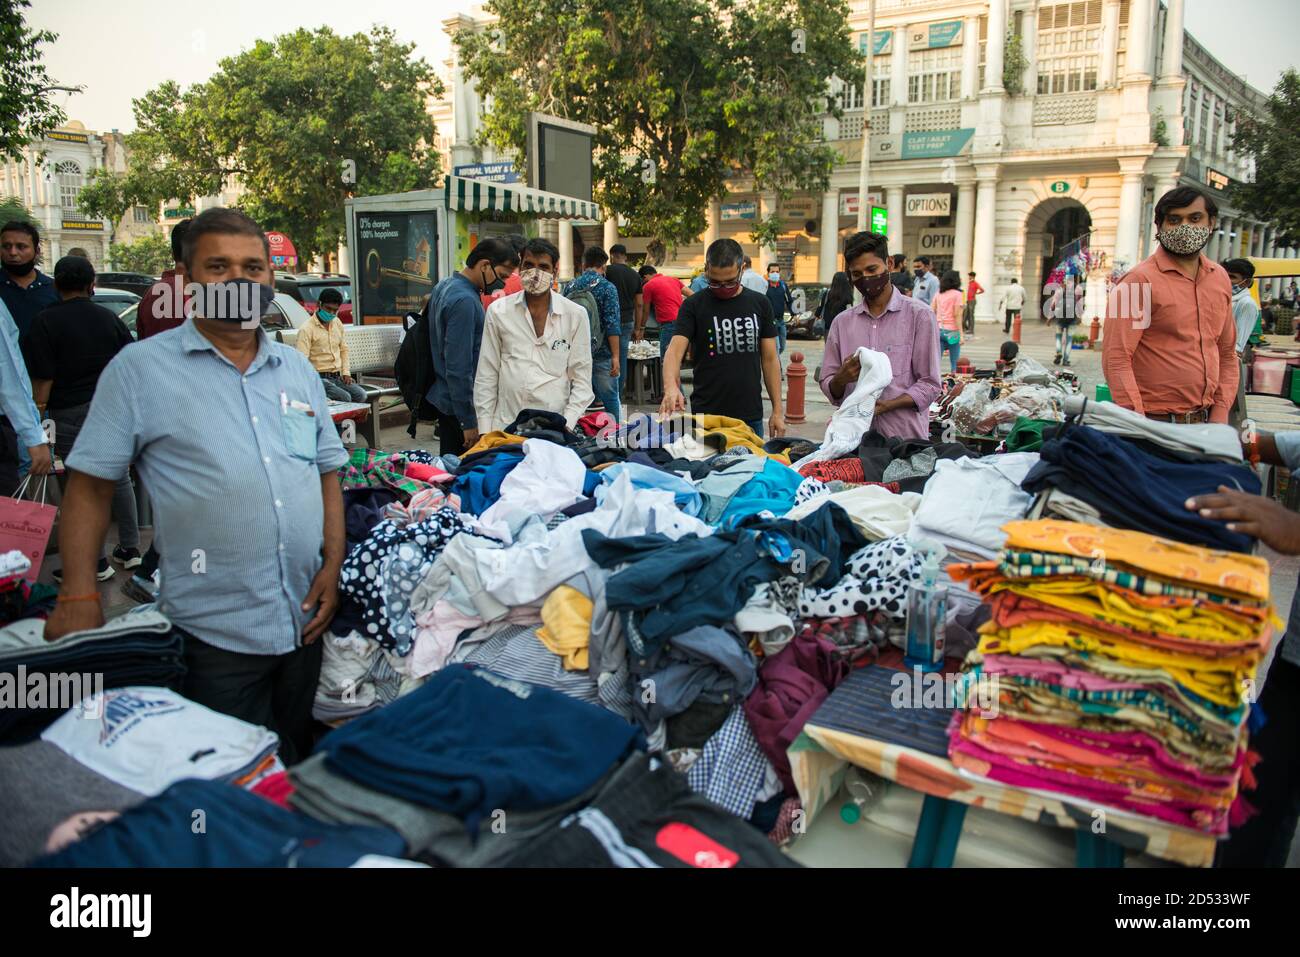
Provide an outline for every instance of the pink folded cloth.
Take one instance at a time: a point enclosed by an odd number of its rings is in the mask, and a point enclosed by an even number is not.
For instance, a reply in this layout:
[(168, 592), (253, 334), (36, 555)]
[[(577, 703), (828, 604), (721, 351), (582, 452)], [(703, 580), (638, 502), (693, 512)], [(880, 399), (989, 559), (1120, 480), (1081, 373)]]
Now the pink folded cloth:
[(404, 475), (417, 480), (437, 484), (451, 483), (456, 477), (435, 466), (427, 464), (414, 462), (407, 462), (404, 471)]

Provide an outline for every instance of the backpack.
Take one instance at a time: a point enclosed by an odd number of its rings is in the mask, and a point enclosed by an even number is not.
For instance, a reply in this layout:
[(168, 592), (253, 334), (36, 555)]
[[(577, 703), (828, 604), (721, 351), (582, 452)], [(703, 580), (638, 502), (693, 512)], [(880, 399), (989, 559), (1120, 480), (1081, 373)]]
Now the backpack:
[(593, 354), (597, 349), (604, 338), (601, 324), (598, 304), (591, 290), (587, 289), (571, 292), (572, 284), (564, 290), (565, 297), (574, 303), (583, 307), (587, 311)]
[(441, 289), (436, 287), (423, 311), (419, 313), (408, 313), (402, 322), (406, 330), (394, 364), (394, 375), (403, 400), (411, 412), (407, 433), (414, 439), (418, 421), (435, 421), (438, 417), (438, 410), (428, 402), (426, 397), (435, 380), (429, 332), (430, 315), (435, 311)]

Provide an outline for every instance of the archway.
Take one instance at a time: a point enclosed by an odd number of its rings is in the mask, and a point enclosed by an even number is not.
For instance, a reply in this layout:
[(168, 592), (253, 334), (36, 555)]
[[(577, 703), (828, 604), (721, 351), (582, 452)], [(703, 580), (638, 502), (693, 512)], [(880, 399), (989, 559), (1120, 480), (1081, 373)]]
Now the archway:
[(1067, 256), (1077, 251), (1080, 243), (1086, 244), (1091, 231), (1091, 217), (1086, 207), (1077, 200), (1063, 197), (1053, 197), (1039, 203), (1026, 218), (1023, 268), (1026, 275), (1020, 278), (1026, 289), (1025, 317), (1036, 319), (1041, 316), (1041, 307), (1045, 297), (1044, 285), (1053, 269)]

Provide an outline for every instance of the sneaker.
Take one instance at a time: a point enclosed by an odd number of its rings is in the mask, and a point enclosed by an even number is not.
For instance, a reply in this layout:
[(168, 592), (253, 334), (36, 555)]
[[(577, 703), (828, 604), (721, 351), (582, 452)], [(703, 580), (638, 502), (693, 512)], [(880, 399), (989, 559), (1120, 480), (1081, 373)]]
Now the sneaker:
[(1057, 353), (1055, 356), (1053, 361), (1054, 365), (1060, 365), (1062, 362), (1062, 357), (1061, 353)]
[[(102, 582), (114, 577), (115, 571), (111, 566), (107, 558), (101, 558), (98, 565), (96, 576), (97, 580)], [(55, 583), (62, 584), (63, 580), (63, 573), (61, 568), (51, 573)]]
[(124, 595), (133, 600), (140, 603), (152, 603), (157, 601), (158, 593), (157, 587), (154, 582), (135, 573), (124, 582), (121, 590)]
[(143, 559), (138, 549), (134, 548), (129, 549), (117, 546), (111, 554), (111, 559), (121, 565), (126, 569), (136, 568), (142, 564)]

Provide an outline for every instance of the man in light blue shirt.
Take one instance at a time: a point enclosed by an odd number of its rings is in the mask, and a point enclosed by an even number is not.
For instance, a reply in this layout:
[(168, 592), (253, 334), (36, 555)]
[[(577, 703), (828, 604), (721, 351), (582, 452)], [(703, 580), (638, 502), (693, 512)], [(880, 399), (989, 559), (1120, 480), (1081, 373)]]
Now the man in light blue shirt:
[[(1260, 813), (1233, 830), (1229, 840), (1221, 844), (1216, 859), (1216, 867), (1285, 867), (1300, 817), (1300, 590), (1296, 591), (1285, 633), (1278, 645), (1262, 690), (1242, 688), (1245, 700), (1257, 702), (1267, 720), (1262, 729), (1250, 735), (1250, 747), (1262, 757), (1254, 772), (1258, 786), (1244, 796)], [(1283, 555), (1300, 555), (1300, 516), (1271, 498), (1222, 488), (1217, 493), (1188, 500), (1187, 508), (1207, 518), (1223, 520), (1229, 529), (1251, 535)], [(1258, 434), (1252, 447), (1261, 462), (1286, 466), (1294, 474), (1300, 474), (1300, 431)]]
[[(115, 480), (134, 464), (150, 492), (161, 559), (160, 609), (185, 633), (186, 696), (210, 708), (277, 731), (286, 764), (305, 755), (311, 746), (311, 707), (320, 668), (320, 638), (338, 606), (338, 577), (345, 550), (342, 498), (336, 472), (348, 459), (332, 422), (320, 375), (297, 349), (270, 341), (258, 322), (273, 295), (266, 238), (258, 225), (239, 211), (214, 208), (195, 217), (183, 243), (188, 280), (205, 285), (186, 323), (124, 349), (105, 369), (68, 465), (71, 473), (62, 514), (63, 588), (44, 635), (49, 639), (103, 623), (95, 585), (95, 568), (105, 534)], [(234, 289), (244, 296), (239, 306), (216, 301), (213, 291)]]
[(0, 410), (3, 414), (0, 424), (0, 441), (4, 447), (0, 451), (0, 495), (11, 496), (19, 483), (21, 474), (25, 469), (38, 476), (50, 474), (52, 466), (50, 451), (39, 414), (34, 402), (31, 383), (19, 345), (18, 329), (6, 305), (0, 300)]
[(914, 285), (912, 296), (920, 301), (933, 308), (933, 302), (939, 291), (939, 280), (931, 270), (931, 259), (926, 256), (919, 256), (914, 261)]
[[(1243, 354), (1260, 320), (1260, 308), (1251, 295), (1250, 289), (1256, 269), (1247, 259), (1232, 259), (1221, 263), (1228, 275), (1232, 290), (1232, 312), (1237, 333), (1236, 340), (1236, 351), (1239, 357)], [(1244, 376), (1240, 385), (1244, 390)]]

